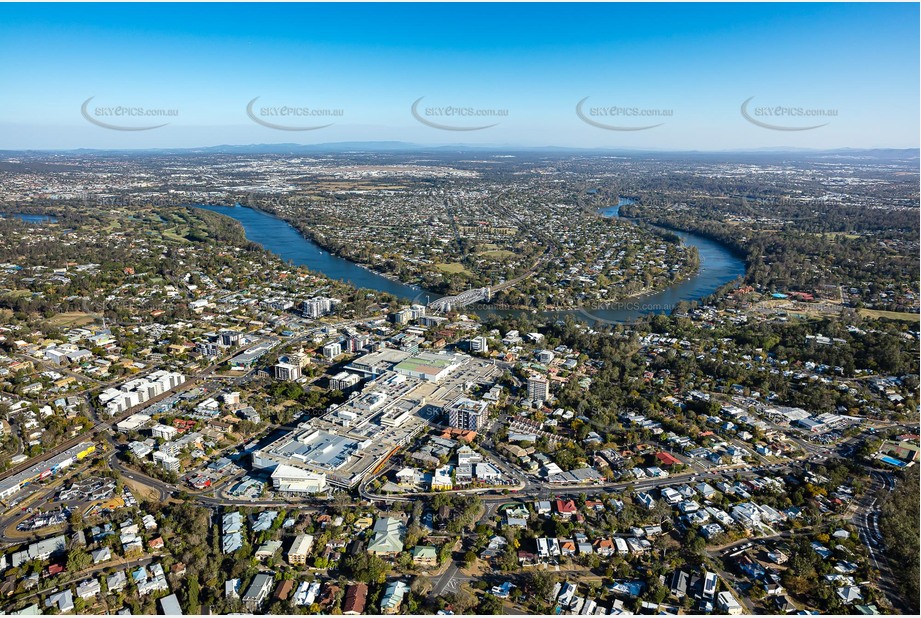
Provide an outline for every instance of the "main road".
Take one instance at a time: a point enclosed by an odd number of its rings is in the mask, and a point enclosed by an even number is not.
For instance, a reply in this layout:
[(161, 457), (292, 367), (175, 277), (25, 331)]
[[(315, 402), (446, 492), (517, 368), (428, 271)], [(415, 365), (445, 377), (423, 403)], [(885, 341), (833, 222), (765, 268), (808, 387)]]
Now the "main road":
[(879, 574), (877, 581), (878, 590), (893, 607), (907, 614), (912, 614), (911, 608), (906, 605), (896, 584), (895, 571), (899, 566), (893, 564), (886, 550), (884, 539), (879, 529), (880, 504), (895, 487), (895, 482), (890, 472), (874, 470), (871, 473), (871, 490), (866, 491), (857, 502), (851, 516), (851, 522), (857, 527), (859, 538), (866, 547), (872, 564)]
[[(100, 409), (91, 405), (92, 414), (97, 420), (93, 427), (79, 435), (63, 442), (36, 457), (30, 458), (0, 473), (0, 481), (4, 480), (28, 469), (82, 442), (90, 440), (99, 434), (110, 432), (113, 426), (128, 417), (155, 404), (164, 399), (197, 386), (213, 376), (219, 366), (240, 352), (236, 349), (233, 353), (221, 358), (192, 376), (179, 386), (127, 410), (120, 415), (104, 421), (98, 420)], [(305, 341), (326, 328), (326, 324), (306, 331), (281, 343), (285, 345), (294, 345)], [(98, 386), (85, 392), (89, 394), (96, 390), (110, 387), (115, 388), (147, 372), (157, 369), (152, 366), (143, 372), (129, 376), (123, 379)], [(363, 317), (336, 323), (337, 327), (347, 326), (369, 320), (372, 317)], [(249, 372), (228, 378), (235, 381), (246, 380), (253, 373)]]

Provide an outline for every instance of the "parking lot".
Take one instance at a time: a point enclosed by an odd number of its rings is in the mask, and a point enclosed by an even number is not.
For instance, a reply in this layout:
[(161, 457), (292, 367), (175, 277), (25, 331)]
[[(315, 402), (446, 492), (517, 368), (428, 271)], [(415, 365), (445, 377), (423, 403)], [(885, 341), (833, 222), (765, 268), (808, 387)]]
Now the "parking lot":
[(33, 531), (48, 527), (60, 525), (66, 523), (70, 515), (70, 510), (62, 507), (56, 510), (45, 512), (39, 512), (18, 524), (17, 531)]
[(109, 499), (113, 494), (116, 488), (116, 481), (110, 478), (98, 477), (89, 477), (89, 478), (77, 481), (70, 486), (60, 491), (56, 498), (57, 501), (65, 503), (70, 502), (89, 502)]

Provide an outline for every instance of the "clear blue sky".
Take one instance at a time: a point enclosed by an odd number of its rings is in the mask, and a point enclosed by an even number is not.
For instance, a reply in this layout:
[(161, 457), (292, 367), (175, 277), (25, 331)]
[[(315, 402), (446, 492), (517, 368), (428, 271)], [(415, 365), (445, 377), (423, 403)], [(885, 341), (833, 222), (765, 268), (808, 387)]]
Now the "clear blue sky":
[[(772, 147), (919, 147), (919, 5), (915, 4), (792, 4), (370, 4), (0, 5), (0, 148), (141, 148), (263, 143), (396, 140), (427, 144), (462, 143), (707, 150)], [(342, 116), (330, 119), (262, 118), (297, 125), (335, 124), (317, 131), (281, 131), (255, 124), (246, 114), (246, 103), (258, 96), (257, 111), (262, 105), (341, 109)], [(94, 118), (130, 126), (170, 123), (149, 131), (113, 131), (92, 124), (81, 115), (81, 103), (93, 96), (92, 105), (176, 109), (179, 116), (163, 119)], [(490, 120), (426, 117), (455, 127), (500, 123), (483, 131), (443, 131), (414, 120), (409, 108), (421, 96), (421, 107), (450, 106), (508, 110), (508, 116)], [(743, 118), (739, 107), (751, 96), (750, 115), (756, 108), (781, 106), (836, 110), (838, 115), (818, 121), (787, 116), (760, 119), (781, 127), (829, 123), (810, 131), (776, 131), (757, 126)], [(592, 116), (598, 121), (623, 126), (664, 125), (644, 131), (610, 131), (591, 126), (576, 115), (576, 104), (586, 97), (585, 114), (593, 107), (621, 106), (672, 111), (671, 116), (654, 119)]]

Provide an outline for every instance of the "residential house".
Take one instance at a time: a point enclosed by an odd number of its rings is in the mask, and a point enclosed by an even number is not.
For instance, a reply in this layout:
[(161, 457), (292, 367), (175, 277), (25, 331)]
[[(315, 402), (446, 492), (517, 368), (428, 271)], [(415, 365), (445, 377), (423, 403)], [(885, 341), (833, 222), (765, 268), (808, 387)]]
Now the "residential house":
[(286, 601), (290, 595), (292, 590), (294, 587), (294, 582), (291, 580), (283, 580), (278, 586), (275, 591), (274, 596), (275, 599), (281, 601)]
[(367, 551), (380, 556), (393, 556), (399, 553), (403, 550), (403, 538), (405, 535), (405, 526), (401, 520), (388, 517), (382, 517), (377, 520), (372, 530), (373, 534), (368, 546)]
[(111, 551), (108, 547), (104, 547), (97, 550), (91, 552), (91, 556), (93, 560), (93, 564), (96, 565), (101, 563), (112, 559), (112, 555)]
[(555, 508), (557, 513), (561, 518), (570, 519), (576, 514), (578, 510), (573, 500), (565, 500), (557, 499), (555, 502)]
[(417, 546), (412, 549), (412, 559), (414, 564), (419, 566), (430, 567), (437, 565), (437, 552), (435, 547), (430, 545), (425, 546)]
[(609, 557), (613, 555), (616, 550), (614, 541), (610, 539), (599, 539), (595, 541), (594, 548), (594, 552), (604, 557)]
[(237, 578), (225, 580), (224, 589), (225, 598), (235, 599), (239, 599), (239, 593), (241, 586), (241, 580)]
[(729, 615), (739, 615), (743, 613), (743, 608), (735, 597), (728, 591), (721, 591), (716, 595), (717, 607), (721, 613)]
[(268, 559), (275, 555), (281, 548), (283, 542), (276, 540), (269, 540), (260, 545), (253, 556), (258, 560), (263, 561)]
[(862, 594), (859, 587), (855, 585), (851, 585), (847, 586), (843, 586), (836, 589), (836, 594), (844, 604), (851, 604), (863, 599)]
[[(175, 594), (171, 594), (164, 597), (159, 600), (163, 614), (166, 616), (170, 616), (183, 615), (182, 609), (177, 597)], [(198, 608), (193, 608), (193, 611)]]
[(343, 615), (359, 615), (364, 613), (368, 591), (368, 586), (364, 583), (356, 583), (347, 586), (342, 606), (342, 611)]
[(101, 586), (99, 581), (95, 578), (86, 580), (78, 584), (76, 588), (76, 594), (80, 599), (88, 600), (92, 599), (101, 592)]
[(109, 593), (120, 591), (124, 589), (127, 584), (127, 577), (124, 570), (120, 570), (107, 577), (106, 582), (106, 588)]
[(56, 607), (59, 613), (67, 613), (72, 611), (75, 609), (73, 595), (69, 588), (50, 595), (45, 601), (45, 606), (50, 608), (52, 607)]
[(252, 610), (258, 609), (266, 599), (274, 586), (274, 576), (267, 573), (258, 573), (255, 577), (244, 595), (242, 600), (247, 607)]
[(387, 615), (397, 614), (405, 596), (409, 591), (409, 587), (405, 582), (397, 580), (389, 583), (386, 587), (380, 602), (381, 613)]

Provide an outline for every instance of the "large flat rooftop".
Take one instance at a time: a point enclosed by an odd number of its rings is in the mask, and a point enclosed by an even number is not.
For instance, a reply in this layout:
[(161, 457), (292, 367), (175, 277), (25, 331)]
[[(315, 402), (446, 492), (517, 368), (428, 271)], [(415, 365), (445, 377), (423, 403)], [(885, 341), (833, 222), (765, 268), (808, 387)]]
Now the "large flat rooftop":
[[(462, 355), (423, 353), (414, 355), (394, 350), (382, 350), (357, 359), (353, 365), (380, 368), (379, 376), (348, 400), (320, 417), (312, 419), (253, 454), (254, 466), (265, 469), (280, 465), (288, 465), (327, 475), (328, 483), (338, 486), (353, 486), (395, 449), (408, 444), (414, 435), (428, 426), (427, 410), (432, 406), (444, 406), (464, 395), (466, 386), (472, 384), (485, 385), (495, 383), (502, 371), (491, 362)], [(419, 375), (429, 370), (446, 373), (442, 379), (435, 381)], [(403, 363), (409, 369), (405, 373), (396, 371)], [(381, 369), (389, 363), (392, 369)]]
[(443, 379), (464, 362), (467, 357), (450, 354), (437, 354), (429, 352), (422, 352), (405, 359), (394, 366), (393, 370), (398, 373), (411, 376), (430, 381), (438, 381)]
[(360, 448), (360, 443), (349, 438), (317, 430), (291, 436), (287, 441), (274, 447), (273, 451), (280, 456), (288, 457), (299, 460), (324, 469), (333, 470), (337, 469), (347, 462), (352, 453)]

